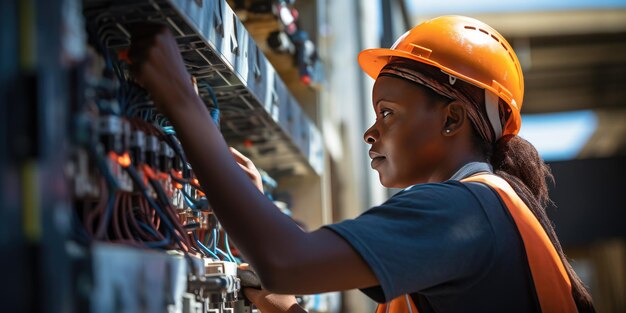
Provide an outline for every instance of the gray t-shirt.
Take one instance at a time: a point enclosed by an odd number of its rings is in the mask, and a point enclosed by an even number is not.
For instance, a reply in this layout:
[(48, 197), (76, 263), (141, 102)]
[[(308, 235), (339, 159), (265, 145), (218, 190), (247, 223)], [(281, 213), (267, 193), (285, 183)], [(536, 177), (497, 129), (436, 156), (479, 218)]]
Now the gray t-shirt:
[[(355, 219), (327, 226), (348, 241), (363, 258), (379, 280), (381, 285), (361, 290), (376, 302), (384, 303), (404, 294), (410, 294), (421, 313), (434, 312), (540, 312), (522, 240), (511, 216), (495, 191), (482, 183), (463, 183), (453, 180), (440, 183), (415, 185), (400, 192), (381, 205), (370, 209)], [(471, 176), (471, 172), (461, 176)]]

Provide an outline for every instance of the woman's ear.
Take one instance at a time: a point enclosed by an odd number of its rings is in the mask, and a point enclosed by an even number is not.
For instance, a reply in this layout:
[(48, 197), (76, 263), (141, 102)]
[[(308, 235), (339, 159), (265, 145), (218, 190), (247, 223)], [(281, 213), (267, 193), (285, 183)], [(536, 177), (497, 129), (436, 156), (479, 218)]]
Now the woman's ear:
[(445, 111), (445, 122), (443, 127), (442, 132), (444, 136), (451, 136), (455, 134), (460, 130), (467, 119), (466, 118), (467, 110), (465, 104), (459, 101), (455, 100), (447, 104)]

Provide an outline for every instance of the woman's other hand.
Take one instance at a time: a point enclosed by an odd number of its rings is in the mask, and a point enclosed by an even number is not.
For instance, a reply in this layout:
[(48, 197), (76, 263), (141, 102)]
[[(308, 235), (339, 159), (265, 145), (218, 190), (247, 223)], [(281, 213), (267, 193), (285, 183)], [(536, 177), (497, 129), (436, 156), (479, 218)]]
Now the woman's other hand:
[(291, 295), (284, 295), (274, 294), (267, 291), (251, 288), (245, 288), (243, 290), (246, 297), (263, 313), (307, 313), (304, 309), (298, 305), (295, 297)]
[(261, 175), (260, 173), (252, 161), (234, 148), (230, 147), (230, 151), (234, 157), (236, 161), (240, 167), (247, 175), (251, 180), (256, 187), (263, 193), (263, 187)]

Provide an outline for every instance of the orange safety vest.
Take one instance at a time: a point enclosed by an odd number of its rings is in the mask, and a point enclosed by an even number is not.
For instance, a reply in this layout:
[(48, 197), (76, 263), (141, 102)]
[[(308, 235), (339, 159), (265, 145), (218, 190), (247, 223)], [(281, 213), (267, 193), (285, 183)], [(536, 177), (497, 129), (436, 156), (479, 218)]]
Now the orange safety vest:
[[(504, 179), (492, 174), (480, 174), (460, 180), (464, 182), (478, 182), (486, 184), (496, 191), (506, 206), (514, 220), (523, 241), (535, 288), (542, 312), (547, 313), (561, 312), (566, 313), (578, 312), (573, 298), (570, 279), (560, 258), (545, 231), (535, 216), (513, 189)], [(404, 295), (378, 306), (376, 313), (419, 313), (410, 296)]]

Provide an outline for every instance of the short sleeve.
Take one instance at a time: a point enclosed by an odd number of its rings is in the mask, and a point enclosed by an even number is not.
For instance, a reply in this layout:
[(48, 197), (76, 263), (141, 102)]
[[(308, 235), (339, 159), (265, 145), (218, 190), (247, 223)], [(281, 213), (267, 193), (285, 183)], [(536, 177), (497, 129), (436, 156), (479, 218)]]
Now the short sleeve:
[(480, 203), (464, 185), (454, 180), (443, 183), (417, 185), (396, 195), (383, 204), (370, 209), (355, 219), (325, 226), (343, 237), (362, 257), (370, 267), (380, 282), (380, 286), (362, 290), (376, 302), (386, 302), (400, 295), (418, 292), (441, 285), (458, 283), (480, 274), (493, 257), (495, 243), (493, 230)]

